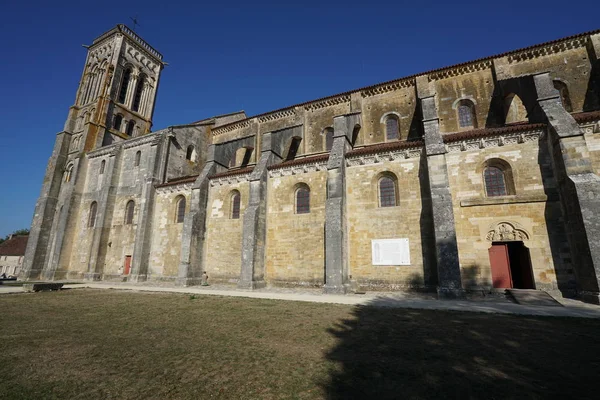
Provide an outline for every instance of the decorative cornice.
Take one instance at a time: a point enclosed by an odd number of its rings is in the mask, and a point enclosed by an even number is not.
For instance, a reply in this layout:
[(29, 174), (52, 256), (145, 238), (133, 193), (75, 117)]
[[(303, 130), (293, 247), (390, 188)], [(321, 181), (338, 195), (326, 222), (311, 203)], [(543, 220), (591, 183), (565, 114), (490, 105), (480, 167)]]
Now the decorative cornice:
[(162, 134), (153, 133), (136, 138), (130, 139), (124, 142), (123, 143), (123, 148), (126, 149), (143, 145), (149, 144), (152, 146), (157, 145), (161, 140), (163, 136)]
[(117, 143), (112, 145), (100, 148), (96, 150), (91, 151), (87, 153), (87, 157), (90, 159), (108, 155), (112, 156), (116, 155), (121, 147), (121, 143)]
[(327, 160), (319, 159), (315, 159), (311, 162), (300, 164), (292, 164), (275, 169), (269, 170), (269, 177), (278, 177), (296, 175), (320, 171), (327, 171)]
[(193, 181), (191, 182), (180, 182), (168, 185), (156, 185), (155, 187), (157, 191), (157, 193), (175, 193), (185, 191), (191, 191), (191, 190), (194, 183)]
[(218, 186), (230, 185), (238, 183), (247, 182), (249, 179), (251, 174), (252, 173), (248, 172), (246, 173), (233, 175), (219, 176), (213, 178), (209, 178), (211, 187)]
[(454, 67), (452, 67), (435, 72), (430, 73), (428, 76), (429, 80), (433, 81), (457, 76), (482, 70), (489, 69), (492, 67), (492, 60), (483, 60), (483, 61), (467, 63)]
[(371, 87), (365, 90), (361, 90), (361, 95), (364, 99), (364, 97), (369, 97), (385, 93), (390, 92), (403, 88), (415, 86), (415, 79), (402, 79), (396, 81), (383, 84)]
[(539, 46), (529, 49), (523, 51), (519, 51), (509, 54), (507, 58), (509, 63), (513, 63), (548, 55), (554, 54), (581, 47), (586, 46), (588, 38), (587, 36), (581, 36), (556, 42), (551, 44)]
[(446, 150), (450, 153), (465, 151), (478, 150), (486, 148), (499, 147), (506, 145), (532, 142), (537, 141), (544, 135), (544, 129), (537, 129), (524, 133), (514, 132), (485, 137), (475, 138), (466, 138), (462, 140), (452, 142), (446, 145)]
[(216, 136), (225, 133), (230, 132), (234, 130), (241, 129), (249, 126), (251, 121), (251, 119), (247, 119), (241, 121), (226, 125), (216, 128), (212, 130), (212, 134)]
[(350, 94), (349, 94), (339, 96), (327, 98), (321, 101), (312, 102), (304, 105), (305, 111), (312, 111), (323, 108), (343, 103), (349, 103), (351, 98)]
[(267, 114), (257, 118), (260, 123), (263, 123), (287, 117), (293, 116), (297, 113), (295, 113), (295, 109), (291, 108), (289, 109), (280, 111), (269, 114)]
[(585, 134), (593, 134), (600, 133), (600, 121), (598, 121), (598, 122), (590, 124), (589, 123), (585, 124), (580, 124), (580, 128), (583, 132)]
[(356, 154), (346, 158), (346, 165), (349, 167), (373, 164), (390, 161), (398, 161), (407, 159), (420, 158), (422, 153), (423, 147), (414, 147), (409, 149), (400, 149), (383, 151), (379, 153), (371, 154)]

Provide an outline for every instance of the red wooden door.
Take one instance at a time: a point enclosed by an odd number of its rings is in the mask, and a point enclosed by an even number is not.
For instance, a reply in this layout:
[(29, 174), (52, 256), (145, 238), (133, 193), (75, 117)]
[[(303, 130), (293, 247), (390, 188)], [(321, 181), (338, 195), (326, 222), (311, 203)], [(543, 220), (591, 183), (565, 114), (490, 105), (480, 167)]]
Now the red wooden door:
[(128, 255), (126, 257), (125, 255), (124, 271), (124, 275), (129, 275), (131, 266), (131, 257), (133, 256)]
[(494, 288), (512, 288), (513, 286), (511, 274), (508, 250), (508, 246), (505, 244), (493, 244), (489, 251), (490, 260), (493, 285)]

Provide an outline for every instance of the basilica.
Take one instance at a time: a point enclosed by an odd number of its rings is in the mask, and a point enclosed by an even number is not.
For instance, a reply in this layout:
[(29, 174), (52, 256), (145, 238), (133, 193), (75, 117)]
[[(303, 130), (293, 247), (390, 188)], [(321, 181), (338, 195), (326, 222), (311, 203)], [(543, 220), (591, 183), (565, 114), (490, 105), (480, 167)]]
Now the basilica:
[(598, 304), (600, 295), (600, 31), (589, 32), (353, 90), (252, 116), (239, 111), (153, 131), (152, 119), (159, 81), (165, 63), (160, 53), (125, 25), (117, 25), (90, 44), (76, 97), (62, 131), (58, 132), (36, 205), (20, 280), (78, 280), (162, 283), (187, 286), (199, 284), (205, 272), (213, 282), (251, 289), (273, 286), (321, 288), (325, 292), (427, 290), (452, 297), (471, 291), (493, 291), (508, 288), (541, 290)]

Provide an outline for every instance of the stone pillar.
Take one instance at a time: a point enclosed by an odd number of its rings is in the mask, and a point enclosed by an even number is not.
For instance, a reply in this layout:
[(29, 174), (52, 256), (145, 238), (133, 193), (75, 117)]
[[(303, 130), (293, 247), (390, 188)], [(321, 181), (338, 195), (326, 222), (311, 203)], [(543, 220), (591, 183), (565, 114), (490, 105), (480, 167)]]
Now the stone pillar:
[(43, 270), (48, 262), (47, 257), (47, 253), (51, 231), (56, 212), (56, 208), (58, 197), (63, 179), (63, 173), (69, 149), (71, 137), (71, 133), (66, 132), (62, 132), (57, 135), (52, 155), (48, 163), (40, 195), (36, 204), (28, 241), (23, 264), (23, 268), (19, 278), (21, 280), (32, 280), (39, 279)]
[(264, 263), (266, 231), (267, 178), (268, 174), (267, 167), (275, 162), (280, 161), (281, 157), (272, 150), (272, 132), (262, 135), (262, 150), (260, 158), (250, 177), (250, 198), (243, 219), (242, 259), (240, 279), (237, 287), (248, 289), (257, 289), (265, 286), (264, 273)]
[(600, 178), (594, 171), (589, 155), (589, 150), (582, 132), (574, 118), (563, 108), (559, 93), (554, 87), (549, 72), (533, 76), (539, 104), (548, 119), (548, 143), (558, 187), (569, 242), (574, 260), (573, 264), (578, 283), (578, 289), (584, 301), (600, 304)]
[[(113, 174), (118, 173), (117, 169), (115, 168), (119, 161), (117, 154), (120, 154), (120, 147), (115, 147), (111, 152), (104, 173), (108, 182), (103, 181), (97, 200), (97, 206), (96, 223), (93, 229), (93, 235), (88, 266), (88, 270), (83, 279), (94, 281), (101, 280), (103, 271), (104, 264), (102, 254), (106, 250), (101, 248), (103, 242), (110, 229), (110, 225), (112, 222), (112, 211), (114, 207), (114, 200), (110, 202), (110, 198), (114, 196)], [(109, 211), (109, 203), (111, 203), (111, 208)]]
[(146, 171), (142, 191), (137, 218), (137, 225), (134, 248), (132, 258), (132, 272), (129, 281), (134, 282), (142, 282), (147, 280), (149, 256), (150, 251), (154, 204), (155, 198), (155, 185), (159, 183), (157, 163), (159, 159), (159, 144), (162, 138), (161, 136), (157, 136), (150, 145), (150, 153), (147, 159)]
[(349, 287), (347, 250), (346, 213), (346, 190), (345, 167), (345, 153), (351, 148), (353, 133), (356, 128), (360, 129), (360, 114), (350, 114), (334, 118), (334, 138), (327, 166), (327, 195), (325, 215), (325, 278), (324, 293), (346, 293)]
[(187, 286), (200, 283), (203, 270), (204, 255), (203, 256), (206, 227), (206, 217), (209, 186), (209, 177), (215, 173), (218, 165), (214, 160), (215, 145), (210, 145), (208, 149), (207, 163), (193, 185), (191, 198), (190, 211), (185, 215), (181, 241), (181, 253), (177, 279), (176, 284), (180, 286)]
[(464, 293), (462, 287), (454, 218), (452, 199), (449, 186), (449, 182), (445, 155), (446, 151), (442, 136), (439, 130), (439, 120), (435, 103), (435, 94), (431, 94), (426, 81), (426, 76), (424, 80), (418, 78), (417, 83), (423, 118), (426, 163), (427, 167), (434, 228), (435, 247), (438, 276), (438, 296), (443, 297), (461, 297)]

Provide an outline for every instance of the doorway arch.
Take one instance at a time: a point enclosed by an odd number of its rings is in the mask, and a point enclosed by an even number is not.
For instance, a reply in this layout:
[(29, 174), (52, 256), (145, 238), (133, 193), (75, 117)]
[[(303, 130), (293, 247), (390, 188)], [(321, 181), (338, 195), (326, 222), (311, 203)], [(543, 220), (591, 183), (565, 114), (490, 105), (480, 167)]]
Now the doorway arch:
[(486, 240), (491, 241), (491, 246), (488, 250), (490, 263), (493, 288), (535, 289), (535, 285), (529, 249), (526, 245), (531, 236), (521, 227), (518, 224), (509, 222), (500, 222), (491, 226), (486, 236)]

